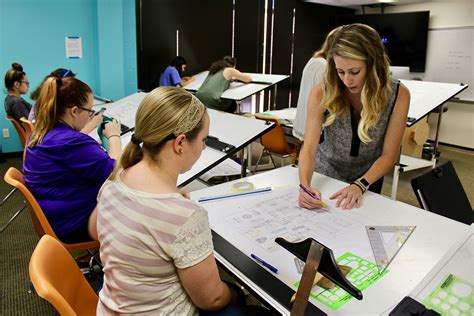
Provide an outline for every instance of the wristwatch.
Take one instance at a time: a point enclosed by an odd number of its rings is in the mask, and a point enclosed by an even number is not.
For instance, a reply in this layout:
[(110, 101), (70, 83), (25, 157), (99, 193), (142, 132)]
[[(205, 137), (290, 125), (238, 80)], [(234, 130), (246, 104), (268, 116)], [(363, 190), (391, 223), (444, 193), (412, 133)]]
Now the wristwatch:
[(370, 185), (368, 181), (364, 178), (362, 177), (357, 180), (364, 186), (366, 190), (368, 189)]

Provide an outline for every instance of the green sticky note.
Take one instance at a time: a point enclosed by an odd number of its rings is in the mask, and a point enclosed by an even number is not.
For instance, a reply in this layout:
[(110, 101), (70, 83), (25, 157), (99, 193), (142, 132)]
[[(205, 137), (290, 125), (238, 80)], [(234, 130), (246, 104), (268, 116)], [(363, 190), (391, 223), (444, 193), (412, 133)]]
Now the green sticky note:
[(474, 285), (468, 281), (461, 278), (453, 274), (448, 274), (443, 280), (422, 302), (426, 308), (434, 310), (443, 315), (474, 315)]
[[(343, 255), (336, 260), (339, 265), (350, 266), (352, 269), (346, 277), (355, 287), (362, 291), (368, 287), (384, 275), (388, 273), (388, 269), (386, 269), (380, 274), (379, 268), (376, 264), (371, 262), (352, 253), (348, 252)], [(325, 289), (315, 286), (310, 296), (334, 310), (339, 308), (352, 299), (352, 296), (344, 290), (338, 286), (331, 289)], [(299, 281), (294, 284), (297, 288), (299, 285)]]

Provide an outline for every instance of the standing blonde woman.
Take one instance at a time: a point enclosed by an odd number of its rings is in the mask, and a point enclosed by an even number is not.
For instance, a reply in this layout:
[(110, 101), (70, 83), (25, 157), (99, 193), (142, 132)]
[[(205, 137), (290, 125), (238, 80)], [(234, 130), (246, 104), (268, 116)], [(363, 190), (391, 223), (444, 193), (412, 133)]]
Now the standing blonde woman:
[(359, 24), (344, 25), (337, 30), (327, 58), (327, 68), (324, 81), (313, 88), (308, 101), (308, 112), (304, 145), (300, 155), (299, 171), (300, 183), (309, 189), (316, 198), (303, 191), (299, 194), (299, 206), (309, 208), (321, 208), (321, 193), (311, 185), (312, 175), (315, 170), (330, 177), (341, 180), (349, 184), (328, 198), (337, 200), (335, 206), (349, 209), (361, 206), (362, 194), (368, 189), (380, 193), (383, 181), (383, 176), (391, 170), (398, 154), (402, 136), (405, 128), (410, 98), (407, 88), (398, 82), (390, 79), (389, 70), (389, 60), (380, 37), (376, 31), (367, 25)]
[(194, 96), (182, 89), (174, 87), (159, 87), (146, 96), (138, 108), (134, 133), (121, 158), (120, 163), (110, 178), (101, 189), (98, 199), (98, 230), (101, 258), (104, 265), (104, 284), (99, 296), (97, 315), (126, 314), (163, 315), (193, 315), (201, 308), (200, 314), (205, 314), (205, 310), (221, 310), (231, 303), (237, 303), (238, 291), (221, 281), (213, 254), (213, 244), (206, 210), (196, 203), (184, 197), (177, 187), (178, 175), (189, 170), (202, 154), (209, 129), (209, 116), (204, 105)]

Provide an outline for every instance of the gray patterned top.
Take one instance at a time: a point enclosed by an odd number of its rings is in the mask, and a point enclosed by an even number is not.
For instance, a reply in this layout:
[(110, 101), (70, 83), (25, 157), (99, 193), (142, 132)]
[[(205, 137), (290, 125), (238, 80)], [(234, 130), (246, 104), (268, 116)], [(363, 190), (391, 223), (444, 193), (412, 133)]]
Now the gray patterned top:
[(350, 183), (363, 175), (382, 154), (384, 139), (389, 119), (393, 109), (398, 93), (399, 81), (392, 80), (392, 85), (393, 93), (389, 100), (388, 105), (374, 128), (370, 129), (368, 134), (372, 141), (367, 144), (362, 143), (357, 134), (357, 127), (352, 114), (353, 110), (352, 105), (350, 113), (341, 117), (337, 117), (331, 125), (324, 128), (321, 142), (318, 149), (316, 165), (316, 172)]

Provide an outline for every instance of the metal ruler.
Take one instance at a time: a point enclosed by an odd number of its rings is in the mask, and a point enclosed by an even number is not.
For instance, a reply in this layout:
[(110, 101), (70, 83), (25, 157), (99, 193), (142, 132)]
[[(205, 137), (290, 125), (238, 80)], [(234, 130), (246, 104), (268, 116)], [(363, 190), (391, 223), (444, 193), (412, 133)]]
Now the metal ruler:
[(383, 272), (389, 265), (417, 226), (366, 226), (366, 229), (373, 253), (380, 272)]

